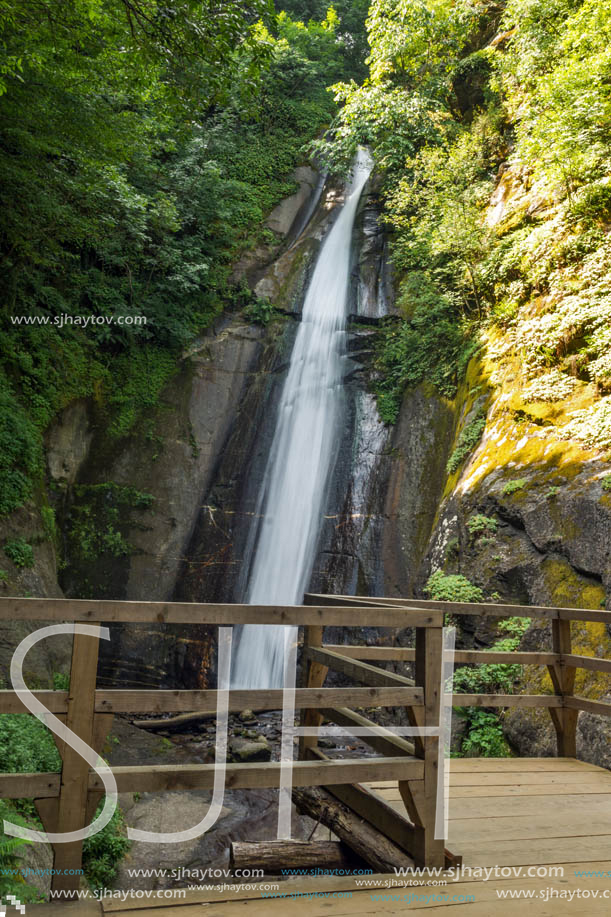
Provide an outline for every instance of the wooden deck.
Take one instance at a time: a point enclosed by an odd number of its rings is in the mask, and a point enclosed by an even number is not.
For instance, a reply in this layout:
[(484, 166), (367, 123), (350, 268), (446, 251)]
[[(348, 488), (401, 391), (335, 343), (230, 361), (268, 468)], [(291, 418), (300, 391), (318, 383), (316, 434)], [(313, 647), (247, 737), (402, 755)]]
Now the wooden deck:
[[(564, 876), (514, 876), (488, 879), (466, 875), (441, 887), (422, 885), (418, 876), (405, 877), (406, 888), (396, 887), (397, 876), (371, 875), (369, 888), (360, 888), (352, 878), (297, 878), (280, 882), (281, 899), (262, 898), (259, 889), (244, 891), (188, 892), (185, 900), (171, 904), (132, 901), (125, 905), (110, 900), (102, 907), (95, 902), (33, 908), (36, 917), (61, 914), (77, 917), (203, 917), (239, 917), (246, 914), (276, 917), (343, 917), (349, 915), (426, 914), (433, 908), (440, 910), (458, 907), (469, 917), (524, 913), (531, 917), (611, 913), (611, 898), (602, 899), (604, 890), (611, 896), (611, 775), (607, 770), (569, 758), (531, 759), (457, 759), (451, 761), (450, 826), (449, 847), (463, 855), (463, 867), (512, 867), (525, 873), (532, 866), (563, 866)], [(368, 785), (400, 811), (402, 805), (396, 783), (385, 782)], [(533, 892), (533, 898), (500, 898), (498, 892)], [(604, 872), (605, 876), (587, 877), (574, 875), (581, 870)], [(576, 898), (576, 891), (598, 892), (598, 897)], [(408, 895), (434, 897), (442, 900), (403, 899)]]

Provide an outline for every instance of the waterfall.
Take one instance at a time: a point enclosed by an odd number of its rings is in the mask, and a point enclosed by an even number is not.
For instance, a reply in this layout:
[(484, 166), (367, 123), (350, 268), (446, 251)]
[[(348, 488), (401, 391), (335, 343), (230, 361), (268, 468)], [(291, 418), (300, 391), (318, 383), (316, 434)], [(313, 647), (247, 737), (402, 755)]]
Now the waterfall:
[[(346, 340), (345, 330), (352, 230), (360, 195), (373, 166), (367, 151), (361, 149), (357, 155), (341, 212), (323, 243), (305, 298), (302, 317), (292, 351), (289, 369), (280, 400), (278, 416), (257, 506), (259, 529), (247, 585), (246, 600), (250, 604), (293, 605), (301, 602), (312, 571), (329, 477), (335, 458), (341, 418), (343, 365)], [(287, 645), (294, 634), (293, 627), (249, 625), (242, 629), (233, 663), (232, 686), (243, 688), (281, 687)]]

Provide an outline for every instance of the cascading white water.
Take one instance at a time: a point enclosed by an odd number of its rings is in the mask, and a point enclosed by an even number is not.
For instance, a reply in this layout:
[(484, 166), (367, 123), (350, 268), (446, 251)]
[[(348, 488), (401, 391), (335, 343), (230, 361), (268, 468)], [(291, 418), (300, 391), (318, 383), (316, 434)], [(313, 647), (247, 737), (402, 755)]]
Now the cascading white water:
[[(372, 168), (371, 158), (365, 150), (359, 150), (342, 210), (322, 246), (306, 295), (302, 315), (281, 397), (277, 422), (258, 502), (257, 517), (262, 520), (248, 581), (246, 600), (249, 604), (287, 605), (300, 603), (310, 577), (321, 523), (327, 485), (339, 438), (346, 314), (352, 229), (360, 196)], [(281, 687), (287, 643), (295, 632), (291, 627), (249, 625), (243, 628), (233, 663), (232, 686), (243, 688)]]

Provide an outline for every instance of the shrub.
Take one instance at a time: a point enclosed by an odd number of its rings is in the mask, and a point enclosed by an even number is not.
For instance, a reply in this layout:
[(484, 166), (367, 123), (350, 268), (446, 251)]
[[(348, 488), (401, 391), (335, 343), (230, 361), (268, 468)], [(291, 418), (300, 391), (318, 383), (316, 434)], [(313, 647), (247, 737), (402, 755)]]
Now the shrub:
[(32, 546), (28, 542), (23, 539), (14, 539), (6, 542), (4, 546), (4, 554), (19, 568), (32, 567), (34, 564), (34, 558)]
[[(38, 432), (15, 397), (8, 391), (1, 391), (0, 396), (0, 516), (8, 514), (22, 505), (32, 495), (33, 477), (40, 471), (42, 460), (41, 439)], [(4, 388), (6, 381), (0, 373), (0, 382)]]
[(482, 408), (477, 413), (475, 417), (464, 427), (459, 436), (457, 444), (448, 461), (447, 468), (448, 473), (453, 474), (473, 450), (481, 438), (485, 428), (486, 422), (486, 410)]
[[(121, 811), (118, 806), (111, 819), (103, 829), (83, 842), (83, 868), (90, 885), (94, 889), (110, 887), (117, 873), (117, 866), (129, 850), (131, 844), (125, 833), (124, 819)], [(101, 801), (96, 814), (98, 815), (104, 805)]]
[(438, 569), (429, 577), (424, 591), (434, 600), (441, 601), (475, 603), (483, 600), (483, 593), (481, 589), (473, 584), (465, 577), (459, 574), (447, 575)]
[[(454, 690), (461, 690), (467, 693), (512, 693), (515, 684), (522, 674), (522, 665), (509, 662), (507, 663), (487, 663), (459, 668), (454, 675)], [(493, 651), (511, 653), (517, 649), (523, 634), (529, 626), (530, 618), (513, 617), (499, 623), (498, 629), (508, 635), (494, 642), (491, 647)]]
[(527, 479), (521, 478), (523, 479), (517, 479), (506, 484), (504, 486), (502, 490), (502, 494), (506, 496), (512, 495), (514, 493), (524, 489), (528, 483)]
[(611, 447), (611, 396), (602, 399), (597, 403), (588, 408), (576, 411), (571, 421), (560, 428), (559, 433), (564, 439), (573, 439), (583, 443), (586, 447), (602, 449)]
[[(58, 772), (61, 767), (61, 759), (51, 732), (35, 717), (25, 714), (0, 714), (0, 772), (13, 773)], [(83, 846), (83, 867), (90, 884), (95, 888), (109, 884), (115, 876), (117, 864), (129, 847), (129, 841), (125, 835), (123, 816), (118, 808), (109, 823), (97, 834), (85, 840)], [(15, 802), (17, 810), (38, 824), (38, 818), (33, 802), (23, 799)], [(55, 689), (68, 689), (68, 677), (54, 672), (53, 681)], [(2, 837), (0, 833), (0, 864), (2, 855)], [(0, 883), (3, 877), (0, 869)], [(102, 806), (100, 802), (98, 813)]]
[(35, 901), (39, 898), (38, 890), (26, 883), (19, 871), (21, 865), (18, 853), (22, 847), (30, 843), (20, 838), (6, 835), (1, 826), (4, 820), (26, 827), (27, 822), (17, 811), (12, 804), (5, 800), (0, 800), (0, 902), (8, 895), (14, 895), (23, 903)]
[(611, 491), (611, 475), (609, 475), (602, 479), (602, 489), (607, 492)]
[(562, 400), (569, 397), (572, 393), (576, 384), (575, 378), (567, 375), (556, 369), (552, 369), (551, 371), (533, 380), (529, 385), (524, 392), (524, 400), (526, 403), (539, 402), (553, 402)]
[(472, 536), (477, 537), (486, 534), (494, 535), (497, 531), (498, 527), (498, 523), (496, 519), (480, 514), (475, 514), (467, 520), (466, 526), (469, 532)]
[(385, 322), (377, 339), (375, 367), (379, 374), (375, 389), (381, 418), (387, 423), (396, 422), (404, 391), (408, 387), (417, 385), (425, 381), (431, 382), (443, 396), (450, 398), (455, 396), (458, 382), (464, 374), (469, 360), (478, 348), (478, 342), (467, 325), (461, 321), (452, 305), (435, 293), (428, 294), (428, 300), (421, 291), (418, 297), (408, 297), (409, 279), (403, 283), (402, 308), (410, 310), (410, 317), (402, 320), (389, 319)]
[(58, 672), (54, 672), (52, 678), (53, 690), (64, 691), (68, 691), (70, 686), (70, 676), (67, 674)]
[(151, 494), (139, 491), (132, 487), (121, 486), (113, 482), (93, 485), (76, 485), (74, 489), (75, 500), (70, 519), (69, 542), (73, 556), (79, 560), (90, 562), (105, 554), (116, 557), (130, 555), (132, 548), (126, 537), (126, 530), (135, 524), (129, 521), (130, 509), (141, 510), (151, 508), (154, 499)]
[(510, 749), (503, 735), (502, 724), (498, 714), (489, 712), (480, 708), (458, 708), (457, 713), (466, 719), (468, 724), (468, 732), (461, 745), (461, 750), (463, 754), (480, 757), (510, 757)]
[(274, 306), (268, 299), (258, 298), (255, 301), (244, 309), (244, 313), (248, 319), (254, 323), (265, 326), (270, 322), (274, 315)]

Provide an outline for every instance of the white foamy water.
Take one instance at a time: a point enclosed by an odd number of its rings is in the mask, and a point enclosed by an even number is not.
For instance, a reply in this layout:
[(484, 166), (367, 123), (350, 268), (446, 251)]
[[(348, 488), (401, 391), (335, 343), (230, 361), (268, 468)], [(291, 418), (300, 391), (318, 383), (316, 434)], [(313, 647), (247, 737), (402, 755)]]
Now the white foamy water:
[[(324, 501), (340, 435), (343, 359), (345, 352), (345, 330), (352, 230), (360, 196), (372, 168), (372, 162), (366, 150), (360, 150), (357, 157), (342, 209), (322, 246), (306, 295), (302, 315), (281, 397), (277, 421), (258, 504), (258, 517), (262, 520), (248, 581), (246, 600), (251, 605), (300, 605), (311, 575), (324, 509)], [(241, 688), (271, 688), (282, 686), (286, 646), (294, 636), (294, 628), (248, 625), (241, 632), (232, 667), (232, 685)]]

